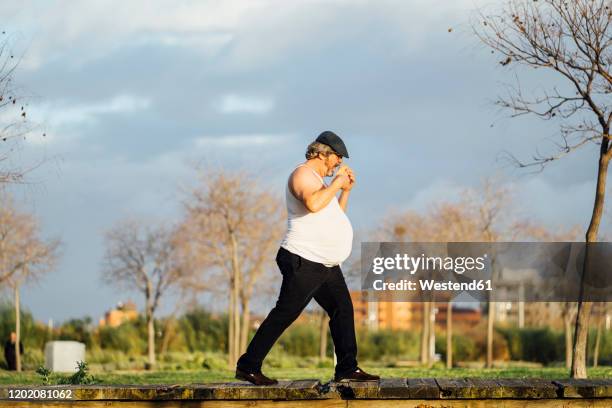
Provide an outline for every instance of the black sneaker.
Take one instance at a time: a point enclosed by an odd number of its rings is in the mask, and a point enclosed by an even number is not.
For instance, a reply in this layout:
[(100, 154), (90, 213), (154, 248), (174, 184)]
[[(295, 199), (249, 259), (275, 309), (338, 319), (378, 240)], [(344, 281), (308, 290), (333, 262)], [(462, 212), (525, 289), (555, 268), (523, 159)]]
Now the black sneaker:
[(354, 371), (343, 375), (335, 375), (334, 380), (335, 382), (348, 381), (376, 381), (380, 380), (380, 376), (369, 374), (364, 371), (358, 367)]
[(235, 378), (240, 380), (244, 380), (249, 382), (255, 385), (273, 385), (278, 383), (277, 379), (273, 379), (266, 377), (262, 372), (256, 373), (249, 373), (238, 368), (236, 370)]

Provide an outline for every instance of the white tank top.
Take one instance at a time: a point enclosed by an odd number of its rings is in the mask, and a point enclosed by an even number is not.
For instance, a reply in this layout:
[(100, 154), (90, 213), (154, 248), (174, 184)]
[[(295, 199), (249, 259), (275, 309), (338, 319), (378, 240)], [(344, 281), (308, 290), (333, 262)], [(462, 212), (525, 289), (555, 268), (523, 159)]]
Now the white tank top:
[[(349, 257), (352, 249), (353, 230), (350, 221), (340, 206), (337, 197), (333, 197), (326, 207), (316, 212), (310, 212), (301, 201), (296, 198), (291, 191), (287, 181), (286, 190), (286, 199), (288, 218), (286, 235), (280, 246), (291, 252), (311, 261), (323, 264), (329, 267), (339, 265)], [(320, 175), (315, 170), (311, 169), (324, 186), (327, 187)], [(296, 167), (306, 166), (302, 164)]]

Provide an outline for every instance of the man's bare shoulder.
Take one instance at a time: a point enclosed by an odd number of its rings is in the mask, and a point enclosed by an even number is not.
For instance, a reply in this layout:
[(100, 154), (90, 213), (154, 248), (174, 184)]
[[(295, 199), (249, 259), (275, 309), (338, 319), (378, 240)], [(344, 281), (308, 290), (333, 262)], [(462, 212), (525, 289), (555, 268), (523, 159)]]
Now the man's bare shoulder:
[(321, 182), (312, 169), (305, 166), (299, 166), (292, 172), (289, 178), (290, 183), (295, 184), (293, 185), (300, 184), (315, 185), (320, 186)]
[(317, 178), (312, 169), (305, 166), (300, 166), (293, 171), (290, 176), (288, 181), (291, 191), (296, 197), (301, 199), (315, 191), (318, 191), (322, 186), (321, 181)]

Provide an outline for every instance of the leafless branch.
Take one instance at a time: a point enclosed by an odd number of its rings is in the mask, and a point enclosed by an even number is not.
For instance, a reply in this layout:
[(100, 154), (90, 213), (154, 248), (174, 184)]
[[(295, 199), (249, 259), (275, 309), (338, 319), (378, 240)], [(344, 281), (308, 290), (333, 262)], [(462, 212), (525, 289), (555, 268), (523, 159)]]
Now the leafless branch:
[(609, 0), (541, 0), (508, 0), (502, 8), (490, 13), (480, 10), (472, 25), (475, 34), (482, 42), (502, 57), (500, 64), (508, 67), (519, 65), (534, 69), (544, 69), (555, 73), (559, 84), (535, 97), (527, 96), (517, 79), (517, 85), (509, 87), (507, 95), (498, 99), (495, 104), (510, 111), (512, 117), (531, 115), (544, 120), (559, 120), (562, 142), (556, 145), (557, 151), (550, 154), (535, 154), (530, 161), (517, 160), (513, 155), (504, 155), (510, 162), (519, 167), (534, 167), (543, 168), (546, 164), (559, 159), (590, 142), (604, 144), (608, 149), (609, 130), (612, 119), (610, 100), (612, 89), (612, 77), (609, 70), (612, 59), (610, 25), (612, 14)]
[(41, 238), (39, 223), (32, 215), (16, 208), (16, 204), (8, 194), (0, 190), (0, 283), (4, 283), (10, 286), (27, 282), (34, 282), (38, 280), (46, 273), (54, 268), (59, 253), (60, 241), (56, 239), (46, 240)]

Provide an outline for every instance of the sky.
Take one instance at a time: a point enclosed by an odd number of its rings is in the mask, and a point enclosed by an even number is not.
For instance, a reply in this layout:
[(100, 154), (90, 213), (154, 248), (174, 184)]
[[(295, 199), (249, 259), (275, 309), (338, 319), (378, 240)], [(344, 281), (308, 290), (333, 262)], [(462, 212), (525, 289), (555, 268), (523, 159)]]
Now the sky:
[[(129, 216), (158, 222), (180, 218), (184, 190), (197, 181), (197, 169), (210, 168), (248, 171), (281, 196), (288, 173), (303, 160), (304, 149), (322, 130), (332, 130), (343, 138), (352, 157), (346, 161), (357, 173), (357, 184), (351, 195), (348, 214), (356, 231), (373, 229), (388, 211), (407, 210), (424, 211), (436, 202), (455, 200), (463, 189), (477, 187), (485, 177), (495, 176), (513, 189), (517, 213), (552, 227), (575, 225), (587, 227), (594, 193), (597, 147), (590, 145), (537, 173), (517, 169), (498, 159), (504, 150), (528, 161), (536, 150), (551, 151), (559, 123), (544, 123), (532, 118), (510, 119), (492, 103), (514, 79), (514, 70), (503, 66), (474, 36), (471, 27), (477, 9), (497, 7), (498, 2), (481, 0), (315, 1), (29, 1), (0, 3), (1, 21), (14, 53), (21, 59), (14, 76), (28, 102), (28, 116), (37, 126), (12, 159), (19, 163), (43, 163), (28, 174), (28, 183), (10, 187), (17, 201), (40, 219), (44, 236), (62, 239), (62, 255), (57, 268), (38, 283), (22, 289), (22, 303), (38, 320), (59, 322), (74, 317), (92, 316), (95, 321), (119, 301), (131, 299), (142, 305), (141, 296), (106, 286), (100, 281), (104, 231)], [(549, 78), (521, 72), (523, 85), (534, 90), (551, 83)], [(162, 314), (171, 309), (171, 301), (162, 302)]]

